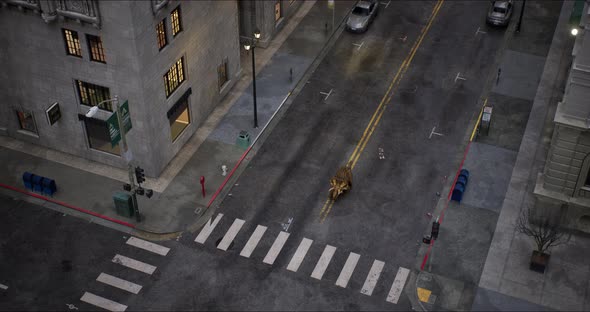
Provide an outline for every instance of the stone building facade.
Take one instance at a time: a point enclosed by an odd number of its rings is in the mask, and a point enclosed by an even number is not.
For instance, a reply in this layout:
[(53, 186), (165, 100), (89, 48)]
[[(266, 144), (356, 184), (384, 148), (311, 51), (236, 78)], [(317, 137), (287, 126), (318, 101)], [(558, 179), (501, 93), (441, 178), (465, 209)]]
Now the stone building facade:
[(553, 207), (553, 209), (559, 209), (563, 225), (569, 229), (590, 232), (590, 89), (590, 17), (588, 13), (588, 1), (586, 1), (581, 21), (582, 31), (577, 35), (572, 54), (573, 60), (567, 79), (565, 92), (562, 101), (558, 103), (554, 121), (554, 129), (543, 173), (539, 173), (534, 192), (537, 199), (537, 206)]
[(238, 0), (239, 9), (240, 31), (240, 38), (244, 43), (251, 39), (256, 27), (260, 30), (261, 34), (258, 45), (261, 47), (267, 47), (270, 41), (283, 27), (301, 5), (304, 2), (300, 0)]
[(0, 134), (117, 167), (126, 167), (126, 162), (120, 155), (119, 146), (111, 146), (107, 121), (115, 107), (115, 102), (101, 103), (99, 112), (90, 118), (85, 116), (91, 107), (117, 95), (120, 103), (128, 102), (132, 125), (127, 138), (133, 157), (133, 164), (142, 166), (148, 176), (158, 176), (228, 92), (239, 77), (241, 73), (238, 12), (238, 1), (183, 1), (161, 0), (139, 1), (53, 0), (0, 0), (0, 63), (4, 67), (0, 72)]

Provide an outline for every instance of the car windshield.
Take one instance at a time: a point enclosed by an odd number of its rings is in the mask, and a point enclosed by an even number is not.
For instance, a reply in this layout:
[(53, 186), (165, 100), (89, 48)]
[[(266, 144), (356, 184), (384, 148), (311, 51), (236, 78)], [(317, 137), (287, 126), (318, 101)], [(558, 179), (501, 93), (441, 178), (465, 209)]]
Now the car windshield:
[(504, 13), (506, 13), (506, 9), (501, 7), (494, 7), (493, 12), (498, 13), (506, 14)]
[(365, 8), (359, 7), (358, 6), (353, 9), (352, 14), (357, 15), (362, 15), (364, 16), (369, 15), (369, 10)]

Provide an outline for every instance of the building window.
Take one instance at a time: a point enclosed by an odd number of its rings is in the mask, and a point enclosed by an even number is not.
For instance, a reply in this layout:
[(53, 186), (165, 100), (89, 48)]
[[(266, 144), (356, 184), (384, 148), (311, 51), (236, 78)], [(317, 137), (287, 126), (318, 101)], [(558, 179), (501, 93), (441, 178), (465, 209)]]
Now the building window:
[(183, 64), (183, 58), (181, 57), (169, 70), (164, 76), (165, 86), (166, 97), (169, 97), (178, 87), (185, 79)]
[(218, 67), (218, 77), (219, 87), (220, 91), (221, 89), (226, 82), (228, 81), (227, 64), (228, 63), (227, 58), (223, 60), (223, 61)]
[(119, 155), (120, 153), (120, 146), (118, 143), (114, 148), (111, 144), (110, 137), (107, 122), (99, 119), (91, 118), (85, 118), (84, 120), (86, 131), (87, 138), (90, 148), (98, 150), (112, 154)]
[(34, 114), (30, 111), (20, 111), (18, 110), (16, 111), (19, 122), (20, 129), (23, 130), (31, 132), (37, 134), (37, 130), (35, 121), (33, 115)]
[(280, 0), (277, 0), (275, 4), (275, 22), (278, 22), (281, 18), (282, 17), (281, 2)]
[(70, 30), (66, 29), (62, 29), (63, 31), (64, 40), (66, 45), (66, 52), (68, 55), (79, 56), (77, 57), (82, 57), (80, 43), (77, 32), (75, 31)]
[(98, 105), (100, 102), (110, 99), (110, 93), (109, 88), (104, 87), (81, 81), (76, 80), (76, 84), (80, 101), (80, 103), (85, 105), (92, 106), (97, 106), (101, 109), (109, 111), (113, 111), (112, 104), (111, 102), (102, 103)]
[(167, 116), (169, 120), (171, 133), (171, 140), (175, 141), (178, 137), (190, 123), (190, 116), (188, 106), (188, 95), (191, 93), (187, 93), (168, 111)]
[(167, 44), (166, 29), (165, 23), (165, 19), (164, 19), (159, 23), (157, 24), (156, 28), (158, 44), (159, 50), (163, 49)]
[(179, 6), (171, 12), (171, 16), (172, 32), (173, 36), (176, 36), (178, 33), (182, 31), (182, 27), (181, 16), (180, 6)]
[(99, 36), (87, 35), (89, 34), (86, 35), (90, 54), (90, 59), (97, 62), (106, 63), (106, 61), (103, 47), (102, 42), (100, 37)]

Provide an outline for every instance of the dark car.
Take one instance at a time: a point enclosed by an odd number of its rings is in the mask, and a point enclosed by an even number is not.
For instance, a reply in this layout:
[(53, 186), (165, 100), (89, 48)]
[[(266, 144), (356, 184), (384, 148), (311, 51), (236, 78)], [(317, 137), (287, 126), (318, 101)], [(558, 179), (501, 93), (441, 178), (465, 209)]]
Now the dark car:
[(507, 26), (509, 22), (512, 15), (513, 9), (513, 0), (496, 0), (498, 1), (493, 1), (486, 18), (487, 23), (498, 26)]

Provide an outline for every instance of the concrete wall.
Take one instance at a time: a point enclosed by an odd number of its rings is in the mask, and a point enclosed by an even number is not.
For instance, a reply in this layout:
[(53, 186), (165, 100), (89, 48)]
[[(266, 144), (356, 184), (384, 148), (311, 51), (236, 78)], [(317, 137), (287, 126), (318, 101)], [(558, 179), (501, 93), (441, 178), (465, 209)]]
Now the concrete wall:
[[(0, 134), (111, 165), (123, 167), (125, 162), (118, 156), (89, 148), (83, 121), (78, 121), (78, 113), (86, 113), (90, 107), (80, 105), (74, 82), (77, 79), (109, 88), (111, 96), (118, 95), (120, 99), (129, 101), (133, 128), (128, 135), (135, 163), (144, 167), (148, 176), (157, 176), (185, 143), (234, 84), (240, 71), (237, 1), (190, 1), (181, 3), (183, 32), (172, 38), (169, 13), (181, 2), (172, 1), (154, 16), (150, 1), (100, 1), (101, 28), (61, 18), (47, 24), (41, 17), (40, 13), (10, 5), (0, 8), (0, 62), (4, 67), (0, 75)], [(193, 90), (189, 99), (191, 124), (175, 142), (171, 141), (169, 123), (165, 113), (189, 87)], [(165, 94), (163, 76), (179, 57), (184, 55), (186, 81), (167, 99)], [(66, 55), (61, 28), (67, 28), (78, 32), (82, 51), (82, 58)], [(90, 61), (85, 34), (101, 36), (106, 57), (106, 64)], [(38, 131), (38, 137), (19, 130), (15, 108), (33, 111)], [(165, 16), (169, 43), (162, 51), (158, 51), (155, 25)], [(218, 87), (217, 66), (223, 58), (228, 58), (228, 74), (231, 81), (220, 91)], [(60, 103), (62, 119), (51, 127), (45, 117), (45, 109), (55, 101)], [(111, 114), (100, 110), (95, 118), (106, 119)]]
[(282, 10), (282, 17), (279, 21), (275, 21), (275, 5), (276, 1), (272, 0), (261, 1), (255, 0), (239, 0), (240, 32), (241, 40), (244, 42), (250, 39), (256, 27), (261, 31), (261, 37), (259, 41), (259, 46), (265, 48), (272, 39), (282, 28), (304, 1), (298, 0), (279, 0)]

